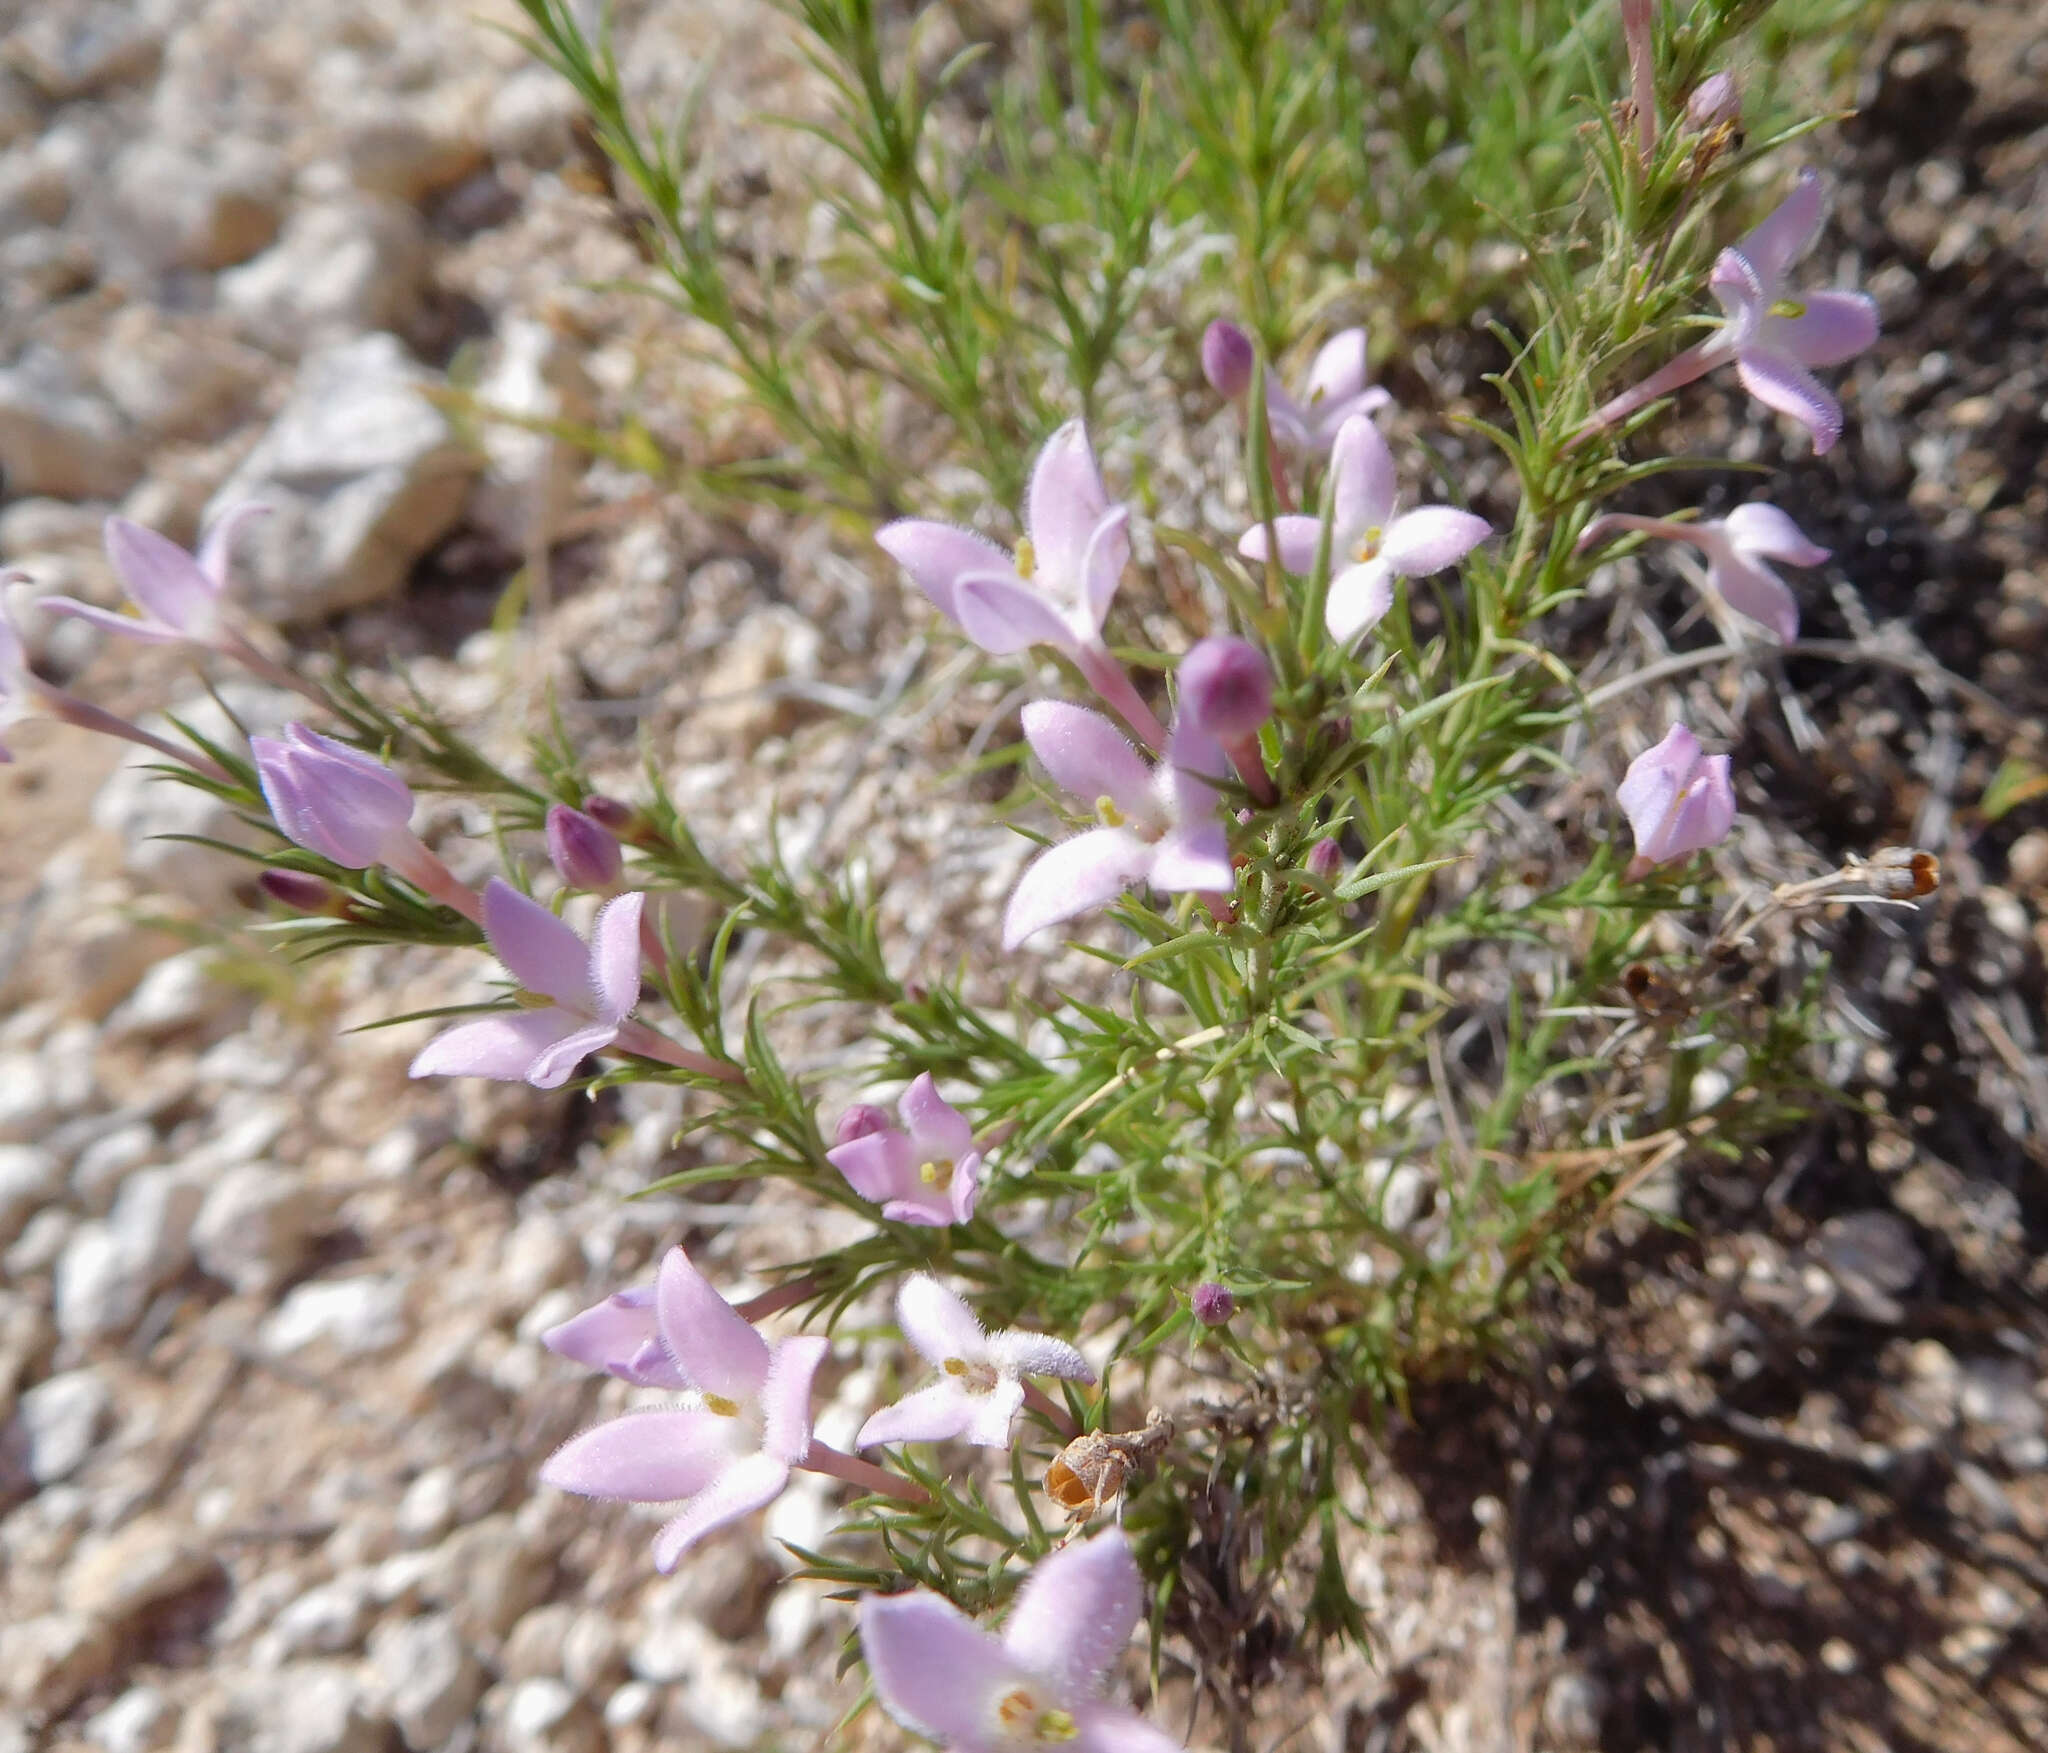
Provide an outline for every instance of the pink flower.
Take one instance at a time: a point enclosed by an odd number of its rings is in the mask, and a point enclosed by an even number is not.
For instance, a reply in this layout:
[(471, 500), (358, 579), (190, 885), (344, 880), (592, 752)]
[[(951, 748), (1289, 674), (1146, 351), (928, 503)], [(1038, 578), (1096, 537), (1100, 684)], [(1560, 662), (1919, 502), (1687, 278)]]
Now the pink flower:
[(1635, 836), (1636, 865), (1643, 868), (1680, 859), (1718, 843), (1731, 830), (1737, 809), (1732, 787), (1729, 755), (1705, 757), (1695, 736), (1683, 724), (1674, 724), (1660, 743), (1631, 762), (1615, 794)]
[(617, 1292), (540, 1335), (544, 1346), (569, 1360), (609, 1373), (637, 1386), (685, 1389), (690, 1385), (660, 1343), (655, 1284)]
[[(912, 1082), (898, 1102), (904, 1130), (883, 1124), (846, 1137), (825, 1155), (861, 1196), (880, 1205), (887, 1220), (937, 1228), (971, 1220), (977, 1201), (982, 1160), (966, 1118), (938, 1095), (932, 1076), (924, 1073)], [(855, 1110), (864, 1126), (871, 1110)]]
[(1598, 410), (1579, 432), (1581, 439), (1732, 360), (1746, 389), (1769, 407), (1798, 421), (1810, 431), (1816, 455), (1829, 450), (1842, 434), (1841, 404), (1812, 374), (1811, 368), (1841, 364), (1875, 343), (1879, 333), (1875, 302), (1862, 293), (1826, 291), (1791, 297), (1784, 287), (1785, 276), (1815, 243), (1825, 216), (1821, 179), (1807, 171), (1787, 199), (1738, 244), (1720, 253), (1709, 282), (1727, 318), (1719, 330)]
[(454, 1075), (525, 1081), (545, 1090), (561, 1086), (585, 1057), (618, 1041), (640, 996), (640, 917), (644, 896), (636, 892), (614, 898), (600, 911), (588, 945), (545, 907), (494, 877), (483, 892), (482, 922), (493, 951), (525, 990), (548, 1002), (458, 1025), (436, 1037), (413, 1059), (409, 1076)]
[(657, 1569), (671, 1571), (685, 1551), (707, 1534), (773, 1502), (812, 1448), (809, 1407), (812, 1380), (830, 1342), (818, 1336), (787, 1337), (771, 1345), (731, 1308), (676, 1247), (664, 1257), (655, 1286), (654, 1319), (659, 1342), (675, 1376), (656, 1385), (687, 1385), (695, 1403), (679, 1408), (631, 1412), (588, 1430), (560, 1448), (540, 1470), (541, 1482), (582, 1495), (646, 1504), (682, 1500), (684, 1508), (657, 1533), (653, 1549)]
[(44, 606), (54, 613), (81, 619), (121, 636), (154, 643), (183, 643), (220, 650), (240, 659), (249, 650), (224, 622), (223, 605), (231, 543), (236, 532), (252, 518), (266, 514), (268, 506), (246, 502), (230, 509), (218, 519), (195, 556), (156, 531), (119, 516), (106, 519), (103, 539), (109, 561), (140, 616), (130, 616), (63, 597), (45, 598)]
[(415, 800), (405, 781), (367, 753), (293, 723), (283, 739), (256, 737), (251, 742), (260, 784), (279, 830), (291, 841), (343, 867), (357, 869), (382, 864), (404, 872), (421, 844), (408, 827)]
[(550, 805), (545, 818), (545, 836), (551, 862), (566, 886), (608, 893), (619, 888), (623, 875), (622, 851), (617, 837), (588, 814), (559, 803)]
[(1095, 1375), (1077, 1350), (1053, 1338), (1016, 1330), (987, 1334), (962, 1298), (927, 1274), (906, 1278), (896, 1298), (899, 1326), (919, 1352), (940, 1372), (939, 1380), (869, 1417), (856, 1438), (857, 1449), (893, 1442), (949, 1440), (957, 1437), (985, 1447), (1008, 1447), (1012, 1421), (1026, 1398), (1024, 1375), (1046, 1375), (1092, 1383)]
[(1787, 644), (1797, 639), (1799, 618), (1794, 594), (1768, 562), (1812, 567), (1830, 558), (1830, 551), (1811, 542), (1786, 513), (1762, 501), (1737, 506), (1725, 519), (1688, 522), (1658, 520), (1623, 514), (1608, 514), (1594, 520), (1579, 541), (1581, 551), (1619, 531), (1635, 531), (1696, 546), (1708, 557), (1708, 585), (1734, 610), (1771, 629)]
[[(1331, 638), (1347, 645), (1379, 622), (1391, 607), (1396, 579), (1429, 574), (1456, 564), (1491, 533), (1491, 525), (1474, 514), (1435, 504), (1396, 515), (1397, 478), (1390, 449), (1370, 419), (1356, 415), (1346, 421), (1336, 438), (1331, 464), (1334, 487), (1331, 538), (1331, 575), (1326, 602), (1325, 623)], [(1318, 517), (1287, 514), (1273, 520), (1280, 565), (1301, 576), (1313, 572), (1323, 531)], [(1256, 561), (1268, 560), (1266, 525), (1247, 530), (1238, 544), (1241, 555)]]
[[(1328, 454), (1343, 423), (1354, 415), (1369, 415), (1392, 402), (1386, 389), (1368, 384), (1368, 338), (1365, 329), (1354, 327), (1334, 335), (1318, 350), (1307, 373), (1299, 401), (1289, 393), (1275, 372), (1267, 371), (1266, 404), (1269, 430), (1276, 445), (1298, 458)], [(1201, 351), (1205, 376), (1218, 392), (1234, 402), (1249, 388), (1256, 355), (1249, 338), (1233, 323), (1218, 319), (1205, 332)]]
[(1164, 732), (1102, 640), (1103, 623), (1129, 557), (1128, 510), (1110, 503), (1083, 424), (1076, 419), (1057, 430), (1040, 452), (1031, 477), (1025, 519), (1028, 535), (1013, 557), (977, 534), (945, 523), (905, 518), (880, 529), (875, 540), (908, 572), (921, 591), (978, 646), (997, 656), (1048, 643), (1069, 657), (1101, 695), (1149, 744), (1161, 746)]
[(981, 1629), (950, 1603), (932, 1591), (862, 1597), (858, 1612), (863, 1651), (881, 1704), (906, 1727), (962, 1753), (1061, 1745), (1079, 1753), (1172, 1753), (1182, 1745), (1131, 1712), (1102, 1702), (1099, 1693), (1144, 1611), (1144, 1582), (1121, 1531), (1113, 1528), (1088, 1541), (1068, 1545), (1041, 1561), (1020, 1591), (998, 1638)]
[(1052, 777), (1064, 789), (1091, 804), (1101, 825), (1051, 847), (1027, 867), (1008, 903), (1002, 945), (1013, 950), (1038, 931), (1105, 905), (1127, 889), (1143, 883), (1165, 892), (1229, 893), (1235, 882), (1213, 782), (1223, 775), (1222, 755), (1213, 738), (1184, 713), (1176, 722), (1165, 761), (1151, 768), (1110, 722), (1090, 710), (1062, 702), (1034, 702), (1021, 713), (1026, 738)]

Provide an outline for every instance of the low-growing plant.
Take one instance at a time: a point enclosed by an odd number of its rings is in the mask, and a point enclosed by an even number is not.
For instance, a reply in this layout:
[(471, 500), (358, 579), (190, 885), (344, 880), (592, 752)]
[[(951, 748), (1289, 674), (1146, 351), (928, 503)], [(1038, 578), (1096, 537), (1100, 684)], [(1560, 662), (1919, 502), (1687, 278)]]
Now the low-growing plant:
[[(1611, 796), (1554, 781), (1615, 737), (1608, 711), (1670, 666), (1587, 687), (1546, 637), (1615, 538), (1694, 544), (1742, 636), (1686, 663), (1747, 661), (1746, 639), (1797, 639), (1796, 591), (1772, 567), (1825, 560), (1785, 511), (1758, 500), (1719, 518), (1652, 519), (1603, 508), (1684, 459), (1654, 448), (1671, 393), (1720, 365), (1827, 448), (1843, 428), (1824, 370), (1875, 340), (1870, 300), (1801, 282), (1824, 191), (1772, 169), (1777, 148), (1812, 127), (1730, 77), (1844, 12), (1750, 0), (1384, 6), (1176, 0), (1117, 10), (1073, 0), (1023, 40), (932, 56), (866, 0), (796, 0), (790, 14), (834, 98), (816, 129), (841, 158), (846, 302), (787, 325), (788, 286), (737, 270), (682, 122), (657, 128), (625, 103), (612, 47), (563, 0), (525, 0), (536, 51), (575, 84), (643, 222), (669, 297), (719, 336), (739, 394), (769, 414), (784, 449), (716, 476), (712, 490), (880, 513), (937, 513), (889, 432), (914, 416), (987, 487), (969, 528), (910, 514), (874, 532), (879, 548), (990, 663), (1061, 680), (1021, 715), (1053, 829), (1016, 882), (999, 938), (1020, 969), (1072, 924), (1098, 975), (1052, 1004), (976, 1002), (958, 978), (897, 964), (860, 875), (711, 857), (650, 759), (641, 796), (604, 796), (558, 724), (514, 774), (462, 739), (425, 699), (274, 662), (234, 625), (225, 525), (199, 557), (115, 519), (108, 549), (144, 620), (56, 603), (116, 631), (223, 656), (300, 691), (318, 723), (240, 745), (152, 738), (40, 680), (0, 641), (0, 703), (139, 738), (242, 816), (294, 955), (397, 942), (489, 949), (506, 971), (501, 1001), (449, 1020), (412, 1075), (681, 1085), (707, 1161), (649, 1190), (774, 1179), (872, 1220), (859, 1241), (782, 1264), (771, 1290), (735, 1306), (683, 1255), (547, 1336), (560, 1353), (670, 1398), (580, 1435), (541, 1467), (546, 1483), (592, 1496), (681, 1504), (653, 1548), (662, 1569), (812, 1468), (852, 1488), (834, 1539), (799, 1565), (853, 1597), (873, 1691), (909, 1725), (960, 1746), (1177, 1744), (1097, 1695), (1136, 1622), (1151, 1624), (1155, 1681), (1184, 1661), (1243, 1745), (1269, 1671), (1244, 1634), (1256, 1620), (1297, 1651), (1365, 1632), (1344, 1559), (1375, 1437), (1418, 1384), (1469, 1373), (1511, 1349), (1527, 1299), (1652, 1172), (1700, 1152), (1740, 1153), (1813, 1104), (1818, 990), (1763, 991), (1740, 957), (1763, 918), (1836, 902), (1909, 905), (1937, 880), (1927, 855), (1892, 848), (1774, 891), (1722, 895), (1701, 858), (1736, 822), (1740, 777), (1681, 723), (1633, 758)], [(1464, 319), (1509, 286), (1483, 412), (1405, 412), (1490, 446), (1495, 462), (1461, 473), (1386, 435), (1362, 332), (1338, 329), (1299, 380), (1274, 360), (1365, 274), (1403, 282), (1383, 315)], [(1089, 432), (1142, 418), (1144, 380), (1163, 374), (1238, 412), (1233, 539), (1169, 524), (1105, 482)], [(801, 996), (863, 1008), (871, 1102), (824, 1114), (771, 1026), (789, 992), (748, 985), (736, 946), (759, 934), (798, 952)], [(811, 1383), (833, 1340), (891, 1300), (901, 1325), (900, 1387), (842, 1453), (811, 1432)], [(414, 835), (415, 785), (458, 791), (491, 815), (505, 871), (475, 892)], [(1134, 579), (1156, 601), (1217, 606), (1156, 651), (1119, 603)], [(1553, 856), (1533, 868), (1512, 825), (1543, 795)], [(670, 893), (708, 910), (701, 941), (673, 935)]]

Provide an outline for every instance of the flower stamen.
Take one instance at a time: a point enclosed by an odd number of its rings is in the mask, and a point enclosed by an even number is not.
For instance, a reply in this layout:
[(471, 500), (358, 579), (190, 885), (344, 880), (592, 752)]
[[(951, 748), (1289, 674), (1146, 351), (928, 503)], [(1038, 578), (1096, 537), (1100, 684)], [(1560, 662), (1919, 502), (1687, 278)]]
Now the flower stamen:
[(703, 1397), (703, 1408), (719, 1417), (728, 1418), (738, 1418), (742, 1410), (740, 1404), (722, 1395), (707, 1393)]
[(1772, 303), (1768, 308), (1768, 314), (1773, 317), (1794, 320), (1804, 317), (1807, 313), (1807, 305), (1802, 301), (1790, 298), (1782, 298)]

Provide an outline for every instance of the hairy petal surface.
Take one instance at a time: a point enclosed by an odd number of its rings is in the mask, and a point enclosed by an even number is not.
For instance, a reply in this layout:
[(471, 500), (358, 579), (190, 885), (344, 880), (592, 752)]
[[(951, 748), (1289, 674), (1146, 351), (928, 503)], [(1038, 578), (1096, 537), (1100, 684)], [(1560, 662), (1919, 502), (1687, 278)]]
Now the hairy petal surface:
[(941, 1368), (949, 1358), (983, 1362), (989, 1356), (987, 1336), (967, 1303), (955, 1292), (927, 1273), (916, 1273), (905, 1280), (897, 1295), (897, 1311), (900, 1328), (928, 1363)]
[(1382, 529), (1391, 522), (1398, 488), (1394, 461), (1385, 440), (1369, 417), (1353, 416), (1339, 429), (1332, 452), (1331, 468), (1334, 481), (1333, 520), (1336, 547), (1347, 549), (1369, 530)]
[(1766, 287), (1775, 287), (1791, 267), (1808, 252), (1817, 239), (1825, 217), (1825, 192), (1820, 178), (1813, 171), (1805, 171), (1784, 201), (1735, 246)]
[(1845, 292), (1817, 292), (1802, 298), (1803, 313), (1794, 317), (1766, 315), (1759, 329), (1759, 342), (1791, 356), (1807, 367), (1824, 367), (1843, 363), (1876, 344), (1880, 331), (1875, 301), (1865, 294)]
[(1048, 848), (1023, 872), (1006, 908), (1002, 940), (1005, 950), (1014, 950), (1040, 930), (1104, 906), (1148, 876), (1155, 860), (1154, 847), (1125, 829), (1095, 829)]
[(571, 1439), (540, 1468), (538, 1476), (542, 1482), (584, 1496), (658, 1504), (691, 1497), (704, 1490), (733, 1461), (731, 1422), (706, 1411), (661, 1409), (625, 1413)]
[(663, 1346), (688, 1380), (701, 1391), (744, 1404), (760, 1392), (769, 1369), (769, 1348), (757, 1331), (726, 1302), (694, 1266), (679, 1246), (664, 1255), (656, 1282), (657, 1325)]
[(1728, 536), (1739, 551), (1799, 566), (1818, 565), (1831, 557), (1831, 550), (1812, 542), (1785, 511), (1759, 500), (1733, 508), (1723, 523)]
[(1378, 556), (1399, 576), (1425, 576), (1456, 564), (1491, 533), (1491, 524), (1474, 514), (1444, 506), (1424, 506), (1401, 515), (1388, 527)]
[(1042, 593), (1008, 573), (980, 573), (963, 576), (954, 592), (957, 617), (962, 628), (973, 642), (993, 655), (1010, 655), (1042, 642), (1071, 653), (1078, 644), (1073, 630)]
[[(528, 1082), (540, 1089), (557, 1089), (572, 1076), (583, 1060), (613, 1043), (618, 1035), (617, 1024), (598, 1022), (574, 1029), (540, 1050), (534, 1057), (525, 1075)], [(568, 1013), (555, 1010), (540, 1014), (562, 1016)]]
[(988, 1358), (1004, 1371), (1019, 1374), (1044, 1375), (1090, 1383), (1096, 1379), (1094, 1372), (1080, 1352), (1070, 1344), (1042, 1334), (1009, 1328), (991, 1335), (986, 1341)]
[[(1321, 540), (1322, 525), (1318, 517), (1287, 513), (1275, 518), (1273, 526), (1280, 564), (1291, 573), (1302, 576), (1312, 573)], [(1258, 524), (1245, 531), (1238, 541), (1238, 552), (1244, 557), (1262, 563), (1268, 559), (1267, 526)]]
[(793, 1466), (803, 1462), (811, 1443), (810, 1404), (814, 1377), (829, 1350), (830, 1341), (822, 1335), (799, 1335), (781, 1339), (772, 1349), (760, 1396), (763, 1421), (762, 1451)]
[(876, 533), (876, 542), (908, 572), (913, 582), (940, 611), (957, 622), (960, 618), (955, 599), (958, 582), (968, 575), (1015, 576), (1010, 557), (997, 546), (971, 531), (937, 521), (905, 519), (890, 523)]
[(1070, 1697), (1096, 1693), (1129, 1640), (1143, 1610), (1143, 1579), (1121, 1531), (1113, 1528), (1092, 1539), (1068, 1545), (1039, 1562), (1021, 1590), (1001, 1633), (1004, 1647), (1019, 1663)]
[(790, 1469), (788, 1465), (763, 1452), (742, 1457), (727, 1467), (676, 1516), (659, 1530), (653, 1547), (656, 1569), (665, 1573), (673, 1569), (685, 1551), (706, 1535), (773, 1502), (787, 1486)]
[(915, 1732), (966, 1750), (990, 1748), (995, 1742), (995, 1704), (1007, 1686), (1024, 1677), (1006, 1650), (950, 1603), (930, 1591), (891, 1596), (865, 1595), (858, 1606), (862, 1648), (881, 1703), (898, 1721)]
[(954, 1439), (967, 1429), (974, 1412), (971, 1397), (951, 1377), (915, 1391), (891, 1405), (878, 1410), (864, 1422), (854, 1441), (859, 1448), (899, 1442), (934, 1442)]
[(1109, 718), (1090, 709), (1060, 701), (1036, 701), (1025, 706), (1020, 716), (1027, 741), (1054, 781), (1071, 795), (1091, 805), (1099, 798), (1107, 797), (1126, 815), (1142, 821), (1154, 815), (1151, 768)]
[(1815, 455), (1826, 453), (1840, 437), (1843, 425), (1842, 409), (1837, 399), (1794, 358), (1756, 346), (1744, 348), (1737, 356), (1738, 375), (1750, 393), (1769, 407), (1798, 421), (1810, 431)]
[(1026, 522), (1038, 570), (1055, 590), (1071, 590), (1079, 598), (1091, 539), (1111, 508), (1083, 422), (1077, 419), (1065, 423), (1047, 441), (1036, 460), (1028, 490)]
[(1325, 605), (1326, 631), (1339, 643), (1348, 644), (1375, 626), (1392, 607), (1394, 571), (1382, 557), (1343, 569), (1330, 580)]
[(537, 1059), (564, 1038), (582, 1028), (582, 1019), (555, 1007), (541, 1011), (523, 1011), (489, 1016), (448, 1029), (425, 1045), (410, 1064), (408, 1075), (414, 1078), (434, 1076), (474, 1076), (505, 1081), (526, 1080)]
[(588, 957), (588, 983), (595, 999), (598, 1017), (613, 1024), (621, 1023), (637, 1005), (640, 995), (641, 942), (640, 932), (645, 896), (633, 891), (616, 897), (605, 904), (594, 921)]
[(590, 978), (590, 951), (575, 931), (540, 903), (495, 876), (487, 883), (482, 899), (483, 925), (494, 954), (524, 987), (542, 993), (588, 1019), (598, 1009)]

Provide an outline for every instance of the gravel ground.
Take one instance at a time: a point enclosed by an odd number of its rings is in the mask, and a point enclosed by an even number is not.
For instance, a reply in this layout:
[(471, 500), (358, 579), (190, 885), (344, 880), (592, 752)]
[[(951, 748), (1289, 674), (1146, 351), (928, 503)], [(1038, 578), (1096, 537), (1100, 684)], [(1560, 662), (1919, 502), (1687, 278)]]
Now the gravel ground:
[[(1912, 841), (1940, 853), (1948, 880), (1920, 919), (1816, 919), (1757, 953), (1760, 996), (1802, 955), (1836, 958), (1844, 1106), (1742, 1162), (1703, 1160), (1644, 1188), (1542, 1310), (1526, 1375), (1429, 1391), (1391, 1438), (1351, 1569), (1377, 1648), (1304, 1675), (1271, 1625), (1245, 1641), (1278, 1675), (1256, 1742), (1350, 1749), (2022, 1749), (2048, 1743), (2048, 1319), (2048, 1062), (2043, 1062), (2048, 806), (1985, 823), (1975, 805), (2000, 758), (2047, 744), (2048, 43), (2020, 6), (1900, 6), (1869, 53), (1862, 116), (1835, 143), (1833, 265), (1881, 297), (1887, 339), (1854, 373), (1848, 439), (1817, 462), (1705, 387), (1689, 442), (1782, 465), (1800, 522), (1839, 553), (1805, 631), (1839, 649), (1687, 691), (1748, 774), (1742, 872), (1806, 874), (1847, 852)], [(531, 1488), (536, 1458), (624, 1396), (555, 1363), (533, 1335), (680, 1242), (734, 1281), (843, 1221), (787, 1203), (624, 1203), (619, 1195), (676, 1166), (671, 1099), (408, 1085), (423, 1027), (341, 1038), (337, 1029), (475, 995), (481, 968), (411, 951), (352, 957), (295, 975), (220, 923), (245, 876), (232, 862), (144, 836), (218, 827), (92, 739), (28, 724), (0, 781), (9, 833), (0, 856), (0, 1749), (589, 1752), (817, 1744), (855, 1696), (832, 1677), (847, 1618), (753, 1540), (716, 1541), (664, 1580), (646, 1562), (647, 1520)], [(970, 784), (932, 784), (1002, 721), (1004, 690), (969, 678), (888, 575), (822, 523), (768, 514), (720, 523), (546, 445), (493, 432), (479, 460), (422, 394), (456, 361), (501, 402), (574, 417), (638, 412), (690, 457), (745, 455), (757, 435), (646, 303), (601, 287), (639, 265), (563, 94), (490, 29), (512, 6), (56, 0), (0, 7), (0, 552), (50, 590), (112, 601), (97, 525), (113, 507), (189, 538), (214, 495), (261, 488), (282, 510), (251, 542), (251, 586), (307, 650), (332, 642), (372, 669), (393, 655), (482, 742), (511, 758), (550, 689), (622, 788), (650, 737), (712, 850), (744, 855), (776, 812), (802, 857), (865, 863), (905, 964), (970, 957), (1023, 857)], [(715, 53), (710, 120), (735, 197), (765, 235), (804, 236), (803, 142), (746, 125), (818, 98), (757, 0), (625, 8), (631, 80), (669, 92)], [(179, 663), (54, 622), (38, 663), (120, 709), (208, 709)], [(1587, 658), (1619, 623), (1633, 664), (1686, 602), (1667, 569), (1622, 567), (1565, 637)], [(842, 1441), (873, 1402), (876, 1359), (845, 1343), (828, 1369), (822, 1435)], [(792, 1056), (836, 1091), (862, 1019), (819, 1010), (792, 1027)], [(489, 630), (502, 584), (529, 554), (547, 556), (548, 605), (517, 635)], [(777, 1505), (769, 1533), (814, 1544), (836, 1500), (818, 1479)], [(232, 702), (259, 725), (289, 707), (255, 690)], [(902, 1744), (871, 1715), (853, 1744)]]

